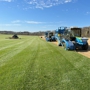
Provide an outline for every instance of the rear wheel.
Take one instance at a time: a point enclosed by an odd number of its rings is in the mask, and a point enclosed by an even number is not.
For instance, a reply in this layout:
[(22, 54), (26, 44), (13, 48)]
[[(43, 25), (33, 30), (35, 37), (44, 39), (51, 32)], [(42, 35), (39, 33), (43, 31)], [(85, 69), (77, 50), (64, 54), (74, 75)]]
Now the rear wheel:
[(60, 43), (58, 43), (58, 46), (62, 46), (62, 44)]

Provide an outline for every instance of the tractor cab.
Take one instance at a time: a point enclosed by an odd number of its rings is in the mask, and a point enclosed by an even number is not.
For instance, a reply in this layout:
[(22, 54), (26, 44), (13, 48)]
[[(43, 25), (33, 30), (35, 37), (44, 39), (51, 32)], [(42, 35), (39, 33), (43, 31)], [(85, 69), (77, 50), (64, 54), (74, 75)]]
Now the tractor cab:
[(81, 28), (74, 27), (76, 28), (70, 28), (71, 32), (73, 32), (74, 36), (77, 37), (81, 37)]

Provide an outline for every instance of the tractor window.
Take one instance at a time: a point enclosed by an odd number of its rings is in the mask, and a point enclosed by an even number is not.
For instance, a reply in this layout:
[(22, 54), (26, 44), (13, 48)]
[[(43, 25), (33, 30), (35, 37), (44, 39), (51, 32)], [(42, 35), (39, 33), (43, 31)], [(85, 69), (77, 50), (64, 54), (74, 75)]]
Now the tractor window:
[(74, 34), (74, 36), (80, 37), (81, 35), (81, 28), (71, 28), (71, 32), (72, 30)]
[(53, 36), (53, 33), (49, 33), (50, 36)]
[(80, 30), (74, 30), (74, 35), (78, 37), (80, 37)]

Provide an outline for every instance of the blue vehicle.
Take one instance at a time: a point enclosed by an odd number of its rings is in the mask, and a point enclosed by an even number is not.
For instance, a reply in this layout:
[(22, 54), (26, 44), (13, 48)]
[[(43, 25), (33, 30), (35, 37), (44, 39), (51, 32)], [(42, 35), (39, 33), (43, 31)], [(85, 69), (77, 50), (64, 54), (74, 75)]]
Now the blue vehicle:
[(45, 36), (46, 41), (56, 41), (55, 38), (54, 34), (52, 33), (54, 32), (47, 32), (46, 31)]
[(59, 29), (55, 31), (55, 39), (57, 40), (58, 44), (59, 45), (63, 46), (65, 49), (66, 50), (79, 50), (77, 49), (82, 50), (87, 50), (88, 48), (88, 44), (87, 40), (89, 39), (81, 37), (81, 29), (79, 28), (75, 28), (67, 29), (65, 26), (64, 28), (60, 27)]
[(62, 44), (62, 36), (65, 31), (67, 27), (59, 27), (59, 28), (55, 30), (55, 38), (58, 43), (58, 46), (61, 46)]

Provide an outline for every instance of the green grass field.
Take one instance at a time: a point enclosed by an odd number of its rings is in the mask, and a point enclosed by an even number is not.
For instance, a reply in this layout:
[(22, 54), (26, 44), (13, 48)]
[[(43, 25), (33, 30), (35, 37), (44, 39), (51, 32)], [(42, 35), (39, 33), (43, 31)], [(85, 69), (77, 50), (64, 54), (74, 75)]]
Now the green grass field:
[(56, 46), (56, 45), (49, 42), (47, 42), (39, 37), (35, 36), (18, 36), (22, 39), (4, 39), (6, 38), (10, 36), (11, 35), (0, 35), (0, 90), (90, 90), (90, 59), (86, 57), (81, 55), (74, 51), (66, 51), (61, 47)]

